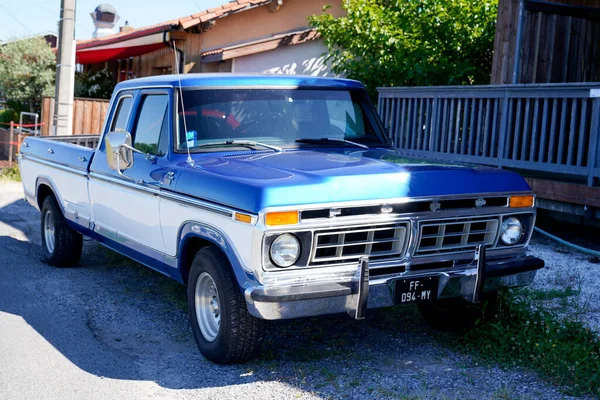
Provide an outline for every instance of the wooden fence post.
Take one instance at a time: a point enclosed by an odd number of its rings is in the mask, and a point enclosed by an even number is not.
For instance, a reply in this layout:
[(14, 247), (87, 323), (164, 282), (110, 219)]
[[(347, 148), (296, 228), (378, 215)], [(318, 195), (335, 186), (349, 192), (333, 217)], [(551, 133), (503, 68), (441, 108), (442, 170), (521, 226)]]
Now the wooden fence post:
[(599, 138), (600, 140), (600, 97), (590, 96), (593, 97), (592, 106), (592, 116), (590, 126), (590, 130), (588, 154), (588, 162), (587, 160), (588, 168), (587, 185), (591, 187), (597, 181), (596, 176), (596, 168), (600, 161), (599, 153), (600, 149)]
[(9, 147), (9, 168), (12, 168), (13, 164), (13, 153), (14, 149), (13, 145), (14, 135), (14, 122), (11, 121), (10, 124), (9, 144), (8, 149)]

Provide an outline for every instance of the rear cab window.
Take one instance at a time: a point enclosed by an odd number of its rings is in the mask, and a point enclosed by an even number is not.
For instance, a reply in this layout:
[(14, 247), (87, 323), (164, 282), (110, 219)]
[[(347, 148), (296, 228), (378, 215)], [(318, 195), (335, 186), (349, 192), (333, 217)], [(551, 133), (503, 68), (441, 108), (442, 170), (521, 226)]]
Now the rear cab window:
[(111, 126), (109, 131), (126, 131), (128, 122), (132, 107), (133, 103), (133, 98), (131, 94), (123, 95), (119, 98), (115, 113), (112, 120)]
[(156, 156), (162, 156), (167, 155), (169, 135), (169, 119), (168, 115), (169, 109), (169, 95), (166, 93), (158, 94), (143, 94), (138, 108), (137, 117), (131, 133), (134, 147), (139, 150), (145, 153)]

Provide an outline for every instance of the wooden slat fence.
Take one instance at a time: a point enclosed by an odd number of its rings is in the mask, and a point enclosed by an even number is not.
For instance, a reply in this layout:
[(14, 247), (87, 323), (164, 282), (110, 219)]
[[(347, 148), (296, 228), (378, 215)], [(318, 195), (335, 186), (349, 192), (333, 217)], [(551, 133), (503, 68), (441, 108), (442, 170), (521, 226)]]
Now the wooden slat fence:
[(379, 88), (378, 110), (385, 126), (389, 130), (399, 154), (435, 160), (465, 162), (557, 174), (566, 174), (585, 179), (590, 187), (600, 176), (600, 150), (598, 141), (600, 134), (600, 84), (535, 84), (531, 85), (506, 85), (402, 88)]
[[(78, 98), (74, 98), (73, 121), (73, 134), (76, 135), (100, 134), (103, 126), (105, 116), (108, 110), (109, 100), (94, 99)], [(42, 114), (41, 118), (43, 125), (40, 133), (45, 136), (50, 134), (53, 130), (54, 97), (44, 97), (42, 103)]]
[(491, 79), (491, 84), (526, 83), (593, 82), (600, 81), (600, 41), (596, 39), (600, 36), (600, 0), (498, 0), (498, 14)]

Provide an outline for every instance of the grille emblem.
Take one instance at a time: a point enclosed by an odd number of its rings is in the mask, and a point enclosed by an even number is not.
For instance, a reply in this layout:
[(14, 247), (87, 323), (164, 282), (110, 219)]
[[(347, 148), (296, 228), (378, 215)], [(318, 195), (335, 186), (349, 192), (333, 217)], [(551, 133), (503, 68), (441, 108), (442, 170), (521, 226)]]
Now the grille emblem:
[(440, 210), (441, 208), (441, 203), (437, 201), (435, 201), (430, 204), (430, 210), (434, 212), (436, 212)]
[(331, 208), (329, 211), (329, 218), (333, 218), (338, 216), (341, 215), (342, 211), (340, 208)]
[(383, 205), (381, 208), (381, 212), (385, 214), (391, 213), (393, 211), (393, 207), (389, 205)]
[(477, 198), (475, 202), (475, 206), (478, 208), (483, 207), (486, 203), (485, 199), (481, 198)]

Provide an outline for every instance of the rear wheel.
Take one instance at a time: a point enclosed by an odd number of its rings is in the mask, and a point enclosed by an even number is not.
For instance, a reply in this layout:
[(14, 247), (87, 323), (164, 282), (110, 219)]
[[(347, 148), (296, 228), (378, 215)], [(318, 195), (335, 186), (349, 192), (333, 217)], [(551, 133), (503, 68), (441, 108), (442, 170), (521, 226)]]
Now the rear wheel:
[(499, 302), (499, 297), (498, 292), (485, 293), (483, 303), (474, 304), (468, 302), (462, 298), (443, 299), (432, 303), (424, 303), (418, 304), (418, 308), (421, 314), (428, 324), (435, 329), (447, 332), (457, 332), (470, 329), (478, 323), (491, 319), (497, 313)]
[(58, 267), (72, 267), (78, 264), (81, 256), (83, 243), (82, 235), (71, 228), (67, 223), (54, 196), (49, 194), (43, 202), (41, 212), (41, 234), (43, 255), (44, 261), (51, 265)]
[(236, 363), (246, 361), (258, 353), (263, 340), (264, 324), (262, 320), (256, 318), (249, 314), (244, 297), (238, 286), (228, 261), (221, 251), (212, 245), (199, 251), (192, 262), (188, 283), (188, 310), (190, 322), (195, 340), (200, 351), (208, 360), (221, 364)]

